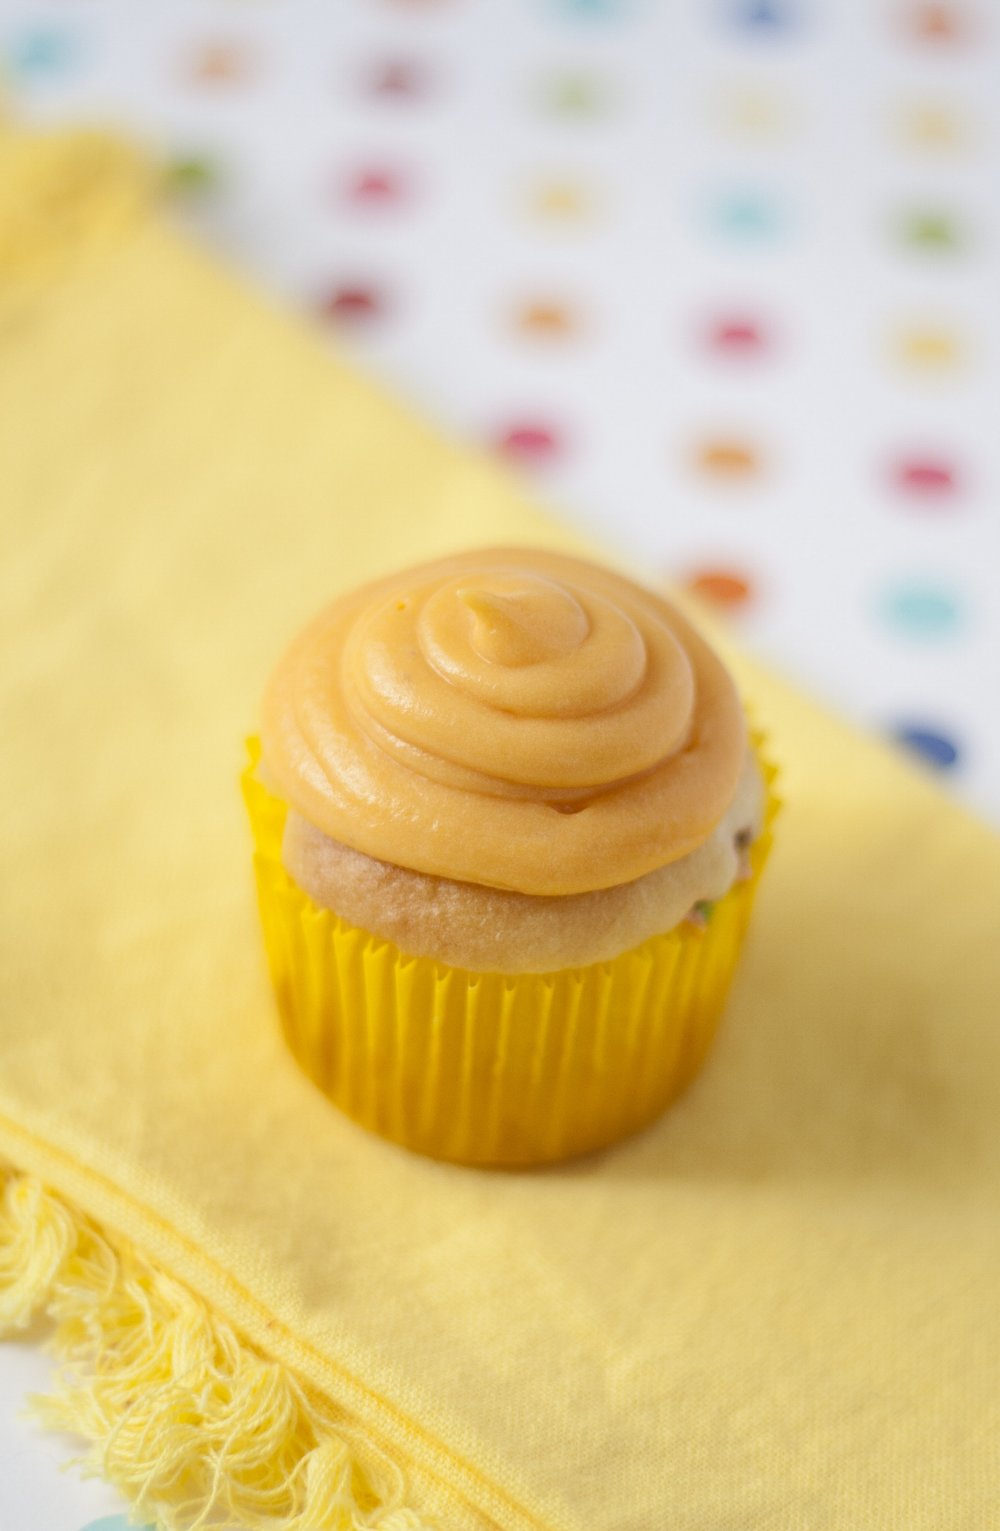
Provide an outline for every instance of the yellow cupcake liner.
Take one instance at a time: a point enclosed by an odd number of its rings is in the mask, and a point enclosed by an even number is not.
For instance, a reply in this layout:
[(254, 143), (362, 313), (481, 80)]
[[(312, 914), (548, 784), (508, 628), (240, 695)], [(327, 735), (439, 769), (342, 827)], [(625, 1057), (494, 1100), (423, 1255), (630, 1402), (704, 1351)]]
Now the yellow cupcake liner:
[(259, 741), (250, 740), (250, 762), (241, 781), (254, 835), (257, 892), (269, 967), (288, 1044), (302, 1068), (340, 1110), (367, 1129), (426, 1156), (472, 1165), (522, 1167), (571, 1158), (609, 1145), (649, 1124), (695, 1076), (711, 1044), (727, 995), (768, 851), (777, 807), (774, 767), (760, 754), (768, 788), (767, 822), (750, 852), (752, 875), (718, 901), (704, 930), (686, 922), (609, 961), (547, 974), (477, 973), (405, 954), (391, 942), (354, 927), (312, 901), (286, 873), (280, 856), (287, 806), (258, 780)]

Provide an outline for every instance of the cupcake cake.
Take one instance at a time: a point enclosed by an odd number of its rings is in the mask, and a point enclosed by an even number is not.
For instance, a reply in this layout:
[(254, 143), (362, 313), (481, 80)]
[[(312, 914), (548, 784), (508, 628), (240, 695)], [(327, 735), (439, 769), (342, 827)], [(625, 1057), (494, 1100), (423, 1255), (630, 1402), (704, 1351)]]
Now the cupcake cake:
[(272, 674), (243, 786), (256, 842), (256, 876), (266, 947), (286, 1037), (296, 1058), (320, 1088), (355, 1121), (418, 1152), (467, 1164), (541, 1164), (603, 1147), (649, 1123), (694, 1075), (714, 1035), (770, 841), (771, 775), (724, 665), (681, 613), (659, 596), (600, 566), (549, 551), (501, 548), (472, 551), (393, 574), (339, 598), (300, 634)]

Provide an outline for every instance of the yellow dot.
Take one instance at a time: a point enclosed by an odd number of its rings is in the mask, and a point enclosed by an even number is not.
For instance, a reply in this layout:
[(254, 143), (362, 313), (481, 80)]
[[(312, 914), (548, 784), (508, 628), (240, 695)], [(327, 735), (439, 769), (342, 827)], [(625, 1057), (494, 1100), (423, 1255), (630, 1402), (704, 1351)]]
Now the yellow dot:
[(789, 125), (789, 113), (787, 105), (773, 92), (763, 88), (737, 87), (726, 90), (716, 101), (716, 116), (723, 127), (730, 132), (746, 137), (773, 138), (782, 133)]
[(920, 369), (933, 370), (950, 368), (960, 361), (960, 346), (955, 336), (947, 330), (927, 327), (905, 329), (896, 337), (896, 348), (898, 356), (906, 365)]
[(531, 199), (534, 211), (541, 216), (555, 220), (573, 221), (586, 217), (591, 210), (591, 200), (582, 186), (570, 182), (551, 182), (538, 186)]
[(959, 146), (965, 137), (964, 127), (960, 119), (951, 108), (935, 103), (910, 103), (901, 113), (900, 126), (904, 137), (914, 146), (926, 149), (949, 150)]

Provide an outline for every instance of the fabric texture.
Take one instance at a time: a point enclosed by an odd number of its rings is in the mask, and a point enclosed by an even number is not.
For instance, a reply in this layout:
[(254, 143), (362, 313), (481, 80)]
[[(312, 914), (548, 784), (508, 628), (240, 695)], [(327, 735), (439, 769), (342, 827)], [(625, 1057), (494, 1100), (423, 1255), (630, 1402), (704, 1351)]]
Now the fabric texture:
[(267, 1356), (300, 1377), (404, 1475), (408, 1506), (450, 1531), (942, 1531), (985, 1531), (999, 1511), (1000, 1188), (999, 843), (909, 768), (737, 657), (736, 672), (779, 759), (785, 808), (738, 979), (711, 1060), (690, 1093), (647, 1133), (608, 1154), (537, 1174), (497, 1175), (428, 1163), (369, 1136), (337, 1114), (292, 1061), (281, 1040), (254, 911), (250, 842), (236, 783), (263, 680), (282, 644), (334, 591), (393, 565), (481, 541), (577, 545), (571, 532), (533, 510), (495, 466), (444, 443), (144, 211), (140, 173), (110, 151), (0, 139), (0, 184), (21, 189), (0, 199), (0, 483), (3, 548), (3, 1010), (0, 1022), (0, 1157), (38, 1177), (199, 1297)]

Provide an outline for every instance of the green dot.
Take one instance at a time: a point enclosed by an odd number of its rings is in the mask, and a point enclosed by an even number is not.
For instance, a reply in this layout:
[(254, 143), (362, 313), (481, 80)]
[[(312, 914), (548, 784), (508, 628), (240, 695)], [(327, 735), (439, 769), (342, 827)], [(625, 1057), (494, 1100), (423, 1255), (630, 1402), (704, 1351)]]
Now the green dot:
[(566, 74), (553, 77), (542, 86), (542, 104), (550, 111), (559, 115), (582, 118), (598, 115), (607, 108), (607, 93), (602, 82), (594, 76), (585, 74)]
[(222, 179), (217, 162), (206, 156), (195, 154), (181, 154), (170, 160), (166, 166), (165, 175), (167, 186), (170, 191), (185, 195), (200, 195), (218, 189)]
[(931, 210), (918, 211), (904, 214), (901, 224), (901, 233), (905, 242), (916, 248), (932, 252), (948, 252), (958, 249), (963, 242), (959, 228), (951, 216), (943, 212)]

